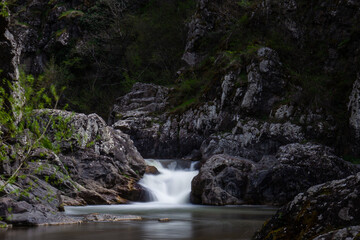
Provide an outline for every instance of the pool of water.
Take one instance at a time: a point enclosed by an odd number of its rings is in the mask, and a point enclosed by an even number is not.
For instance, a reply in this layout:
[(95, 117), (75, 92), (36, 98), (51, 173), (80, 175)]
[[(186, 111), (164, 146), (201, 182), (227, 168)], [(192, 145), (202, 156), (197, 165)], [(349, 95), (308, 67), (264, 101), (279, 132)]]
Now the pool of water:
[[(92, 213), (108, 213), (118, 215), (137, 215), (142, 217), (143, 221), (128, 221), (112, 223), (87, 223), (75, 225), (46, 226), (31, 228), (18, 228), (5, 231), (0, 231), (0, 239), (9, 240), (71, 240), (105, 240), (109, 239), (134, 240), (140, 239), (149, 240), (161, 239), (165, 240), (178, 239), (209, 240), (230, 239), (247, 240), (251, 238), (255, 232), (261, 227), (264, 222), (274, 214), (275, 209), (261, 206), (234, 206), (224, 207), (202, 206), (187, 204), (140, 203), (126, 205), (100, 206), (72, 207), (66, 207), (66, 214), (73, 216), (80, 216)], [(159, 222), (158, 218), (169, 218), (170, 222)]]

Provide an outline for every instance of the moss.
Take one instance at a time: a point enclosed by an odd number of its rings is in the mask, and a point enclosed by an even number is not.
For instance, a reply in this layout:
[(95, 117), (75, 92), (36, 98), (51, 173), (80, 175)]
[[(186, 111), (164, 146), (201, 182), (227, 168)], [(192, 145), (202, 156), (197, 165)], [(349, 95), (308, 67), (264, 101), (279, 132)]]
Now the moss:
[(269, 233), (265, 238), (264, 240), (270, 240), (287, 239), (286, 236), (287, 238), (286, 228), (284, 227), (280, 227), (282, 228), (279, 228), (269, 232)]
[(61, 35), (65, 33), (67, 30), (66, 28), (62, 29), (61, 29), (55, 32), (55, 37), (57, 38), (61, 37)]
[(302, 227), (303, 227), (301, 231), (297, 237), (298, 240), (300, 240), (305, 239), (305, 235), (310, 232), (310, 231), (314, 226), (318, 218), (318, 213), (315, 211), (308, 213), (301, 217), (301, 222), (300, 222)]
[(326, 187), (325, 187), (321, 189), (318, 194), (320, 195), (329, 196), (333, 194), (333, 192), (331, 191), (332, 190)]
[(66, 19), (70, 19), (74, 18), (81, 17), (84, 15), (84, 12), (77, 10), (70, 10), (65, 12), (64, 12), (60, 15), (58, 19), (60, 20), (66, 18)]
[(17, 25), (23, 27), (28, 28), (31, 26), (29, 24), (24, 22), (20, 22), (16, 20), (15, 23)]

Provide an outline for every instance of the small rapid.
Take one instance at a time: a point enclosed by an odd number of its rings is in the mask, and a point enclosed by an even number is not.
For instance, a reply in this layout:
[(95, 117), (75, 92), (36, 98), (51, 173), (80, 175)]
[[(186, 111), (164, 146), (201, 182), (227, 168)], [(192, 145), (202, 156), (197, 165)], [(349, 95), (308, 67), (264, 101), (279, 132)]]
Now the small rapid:
[[(70, 239), (87, 240), (110, 239), (135, 240), (141, 239), (146, 240), (178, 240), (182, 239), (195, 240), (203, 239), (212, 240), (224, 239), (233, 240), (249, 240), (268, 218), (274, 214), (276, 210), (262, 206), (205, 206), (189, 204), (189, 195), (191, 188), (191, 180), (199, 173), (195, 168), (196, 163), (180, 160), (147, 160), (147, 164), (156, 167), (161, 174), (153, 175), (146, 174), (140, 183), (152, 193), (152, 202), (135, 202), (130, 204), (79, 206), (65, 206), (65, 214), (74, 217), (82, 217), (88, 214), (107, 214), (119, 216), (137, 215), (141, 217), (143, 221), (100, 222), (95, 224), (91, 223), (76, 225), (48, 226), (33, 228), (12, 229), (5, 231), (0, 231), (0, 239), (9, 240), (31, 240), (48, 239), (57, 240)], [(171, 219), (167, 222), (159, 222), (159, 219)]]
[(156, 167), (160, 174), (156, 175), (149, 174), (145, 174), (143, 178), (139, 183), (141, 185), (149, 191), (150, 195), (150, 201), (159, 203), (170, 204), (181, 204), (190, 203), (191, 180), (199, 173), (195, 168), (196, 162), (189, 163), (189, 162), (178, 160), (161, 160), (147, 159), (146, 161), (147, 165)]

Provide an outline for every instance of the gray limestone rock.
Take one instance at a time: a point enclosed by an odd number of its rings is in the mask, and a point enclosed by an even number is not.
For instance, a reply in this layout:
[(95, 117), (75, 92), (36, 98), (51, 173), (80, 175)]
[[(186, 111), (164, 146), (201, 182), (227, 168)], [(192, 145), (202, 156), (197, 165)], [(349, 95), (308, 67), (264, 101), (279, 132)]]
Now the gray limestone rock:
[(201, 166), (199, 174), (193, 179), (191, 197), (192, 202), (200, 204), (222, 205), (233, 204), (255, 204), (282, 205), (286, 203), (299, 193), (304, 191), (314, 185), (331, 180), (338, 179), (354, 174), (360, 170), (357, 167), (345, 161), (334, 155), (331, 149), (323, 146), (309, 143), (305, 144), (290, 144), (280, 147), (275, 156), (265, 156), (257, 163), (253, 161), (227, 155), (215, 155), (210, 158)]

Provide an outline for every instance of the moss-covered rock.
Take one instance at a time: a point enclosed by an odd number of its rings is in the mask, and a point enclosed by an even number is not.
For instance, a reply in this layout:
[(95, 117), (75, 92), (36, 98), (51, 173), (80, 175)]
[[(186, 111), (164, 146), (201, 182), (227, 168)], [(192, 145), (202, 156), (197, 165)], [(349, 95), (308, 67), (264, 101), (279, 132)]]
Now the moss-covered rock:
[(360, 202), (359, 188), (360, 178), (360, 173), (347, 178), (329, 182), (309, 188), (307, 191), (298, 195), (289, 203), (278, 211), (274, 217), (255, 235), (254, 239), (264, 240), (285, 239), (303, 240), (310, 239), (345, 239), (345, 237), (351, 237), (351, 239), (355, 239), (359, 233), (359, 227), (354, 227), (360, 223), (360, 211), (358, 207)]

